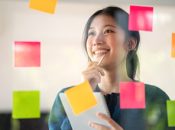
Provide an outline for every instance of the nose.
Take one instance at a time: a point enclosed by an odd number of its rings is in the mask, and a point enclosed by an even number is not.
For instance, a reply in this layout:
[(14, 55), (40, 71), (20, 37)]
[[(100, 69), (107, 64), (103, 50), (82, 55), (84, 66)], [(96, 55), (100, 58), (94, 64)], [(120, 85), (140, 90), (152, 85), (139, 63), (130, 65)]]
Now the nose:
[(93, 45), (94, 46), (100, 45), (104, 43), (104, 38), (102, 33), (97, 34), (94, 38)]

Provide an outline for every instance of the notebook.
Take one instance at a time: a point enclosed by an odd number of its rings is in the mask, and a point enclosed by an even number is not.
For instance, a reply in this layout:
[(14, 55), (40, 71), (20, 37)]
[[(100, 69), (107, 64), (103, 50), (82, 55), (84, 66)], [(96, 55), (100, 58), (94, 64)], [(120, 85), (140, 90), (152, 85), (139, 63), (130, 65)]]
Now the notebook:
[(73, 130), (94, 130), (93, 128), (89, 127), (88, 122), (89, 124), (89, 121), (95, 122), (106, 126), (109, 127), (110, 127), (108, 123), (106, 121), (99, 119), (96, 115), (97, 112), (100, 112), (105, 114), (109, 116), (110, 116), (105, 100), (103, 95), (99, 92), (94, 92), (95, 98), (96, 96), (97, 103), (96, 105), (83, 112), (78, 115), (75, 115), (72, 110), (70, 105), (67, 99), (66, 94), (62, 93), (59, 94), (60, 98), (66, 113), (71, 125)]

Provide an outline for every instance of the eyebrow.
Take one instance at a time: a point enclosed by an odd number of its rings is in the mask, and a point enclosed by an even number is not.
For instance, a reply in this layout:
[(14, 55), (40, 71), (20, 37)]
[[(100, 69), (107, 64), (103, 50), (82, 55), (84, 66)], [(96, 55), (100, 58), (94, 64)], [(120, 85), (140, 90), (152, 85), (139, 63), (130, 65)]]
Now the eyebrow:
[[(103, 27), (108, 27), (109, 26), (114, 28), (118, 28), (116, 26), (112, 25), (106, 25)], [(91, 27), (88, 29), (93, 29), (95, 27)]]

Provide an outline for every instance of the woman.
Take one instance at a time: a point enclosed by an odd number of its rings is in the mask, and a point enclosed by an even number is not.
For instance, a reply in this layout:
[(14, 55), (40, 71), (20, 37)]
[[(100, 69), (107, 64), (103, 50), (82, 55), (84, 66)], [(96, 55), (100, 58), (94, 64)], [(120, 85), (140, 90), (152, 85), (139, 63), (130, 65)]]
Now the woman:
[[(89, 19), (86, 25), (84, 35), (84, 45), (88, 56), (89, 62), (87, 69), (82, 72), (83, 80), (88, 80), (92, 87), (94, 91), (99, 91), (103, 93), (111, 116), (109, 117), (102, 113), (98, 113), (97, 115), (101, 120), (105, 120), (112, 127), (110, 128), (94, 122), (89, 123), (90, 127), (91, 127), (97, 130), (169, 130), (174, 128), (168, 128), (167, 121), (166, 106), (166, 102), (169, 98), (165, 92), (154, 86), (149, 85), (145, 83), (146, 99), (146, 109), (120, 109), (119, 102), (119, 83), (124, 81), (127, 82), (132, 82), (137, 81), (135, 79), (139, 61), (138, 62), (137, 51), (139, 46), (140, 40), (140, 36), (138, 31), (128, 31), (128, 15), (125, 11), (120, 8), (116, 7), (108, 7), (94, 13)], [(50, 114), (49, 121), (49, 130), (70, 130), (72, 129), (63, 107), (59, 98), (59, 96), (57, 96)], [(62, 93), (65, 89), (61, 91)]]

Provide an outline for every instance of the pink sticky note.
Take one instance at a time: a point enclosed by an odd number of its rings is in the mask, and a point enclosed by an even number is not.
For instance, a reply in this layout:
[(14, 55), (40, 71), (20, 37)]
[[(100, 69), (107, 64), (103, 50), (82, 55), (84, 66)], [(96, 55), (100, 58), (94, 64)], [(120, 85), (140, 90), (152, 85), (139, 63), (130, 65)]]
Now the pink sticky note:
[(133, 31), (137, 31), (141, 30), (146, 31), (152, 31), (153, 25), (153, 7), (139, 6), (130, 6), (129, 24), (129, 30)]
[(121, 82), (120, 85), (120, 108), (123, 109), (144, 109), (146, 105), (145, 104), (145, 87), (144, 83), (140, 82)]
[(40, 67), (40, 42), (30, 42), (16, 41), (15, 44), (15, 54), (14, 58), (16, 59), (14, 59), (15, 63), (15, 67)]

